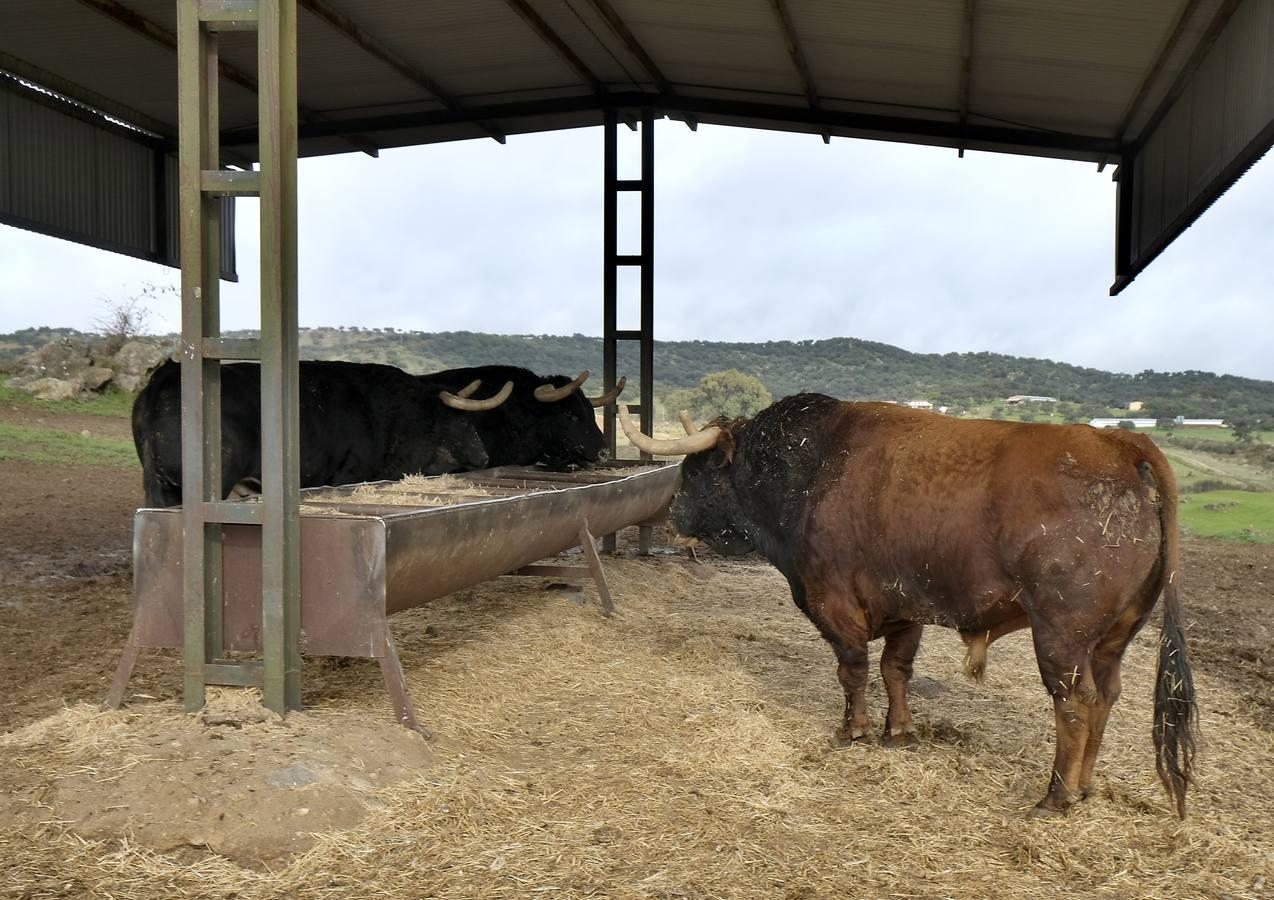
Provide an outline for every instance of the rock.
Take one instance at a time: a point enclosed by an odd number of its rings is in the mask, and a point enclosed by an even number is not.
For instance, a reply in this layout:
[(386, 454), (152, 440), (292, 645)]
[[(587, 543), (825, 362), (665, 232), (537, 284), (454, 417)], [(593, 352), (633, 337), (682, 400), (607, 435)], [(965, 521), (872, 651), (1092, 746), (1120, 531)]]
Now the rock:
[(143, 376), (126, 373), (116, 373), (112, 382), (121, 390), (127, 392), (133, 393), (139, 390), (144, 381)]
[(62, 380), (71, 380), (78, 379), (83, 371), (91, 365), (91, 360), (87, 346), (82, 342), (64, 338), (52, 342), (26, 354), (18, 360), (23, 369), (19, 373), (19, 378), (29, 377), (33, 380), (44, 378), (54, 378)]
[(80, 432), (81, 437), (85, 438), (89, 438), (91, 436), (91, 432), (87, 429), (85, 429)]
[(318, 775), (300, 764), (293, 764), (286, 767), (276, 770), (265, 775), (264, 779), (267, 784), (277, 788), (300, 788), (318, 781)]
[(166, 349), (152, 342), (140, 340), (130, 340), (117, 351), (113, 359), (115, 370), (122, 374), (136, 376), (139, 382), (168, 358), (168, 353)]
[(71, 381), (50, 377), (44, 377), (26, 383), (11, 385), (32, 394), (36, 399), (45, 400), (67, 400), (73, 397), (79, 392), (80, 384), (79, 380)]
[(81, 374), (80, 378), (83, 389), (91, 391), (98, 391), (113, 379), (114, 373), (112, 369), (99, 366), (88, 366)]
[(926, 699), (935, 699), (946, 691), (946, 687), (942, 682), (926, 676), (915, 676), (912, 680), (910, 686), (910, 690), (919, 696)]

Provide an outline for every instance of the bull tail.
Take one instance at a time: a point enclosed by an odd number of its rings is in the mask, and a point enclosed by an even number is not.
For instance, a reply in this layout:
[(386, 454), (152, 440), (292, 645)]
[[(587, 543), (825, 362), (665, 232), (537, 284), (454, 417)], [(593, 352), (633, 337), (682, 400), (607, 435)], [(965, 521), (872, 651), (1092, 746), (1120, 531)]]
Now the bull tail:
[(1143, 463), (1143, 474), (1158, 493), (1161, 530), (1160, 563), (1160, 587), (1164, 608), (1154, 700), (1154, 722), (1152, 730), (1158, 776), (1174, 802), (1180, 817), (1185, 818), (1187, 789), (1191, 783), (1198, 717), (1193, 681), (1182, 623), (1184, 615), (1179, 594), (1181, 582), (1176, 482), (1165, 460), (1158, 464)]

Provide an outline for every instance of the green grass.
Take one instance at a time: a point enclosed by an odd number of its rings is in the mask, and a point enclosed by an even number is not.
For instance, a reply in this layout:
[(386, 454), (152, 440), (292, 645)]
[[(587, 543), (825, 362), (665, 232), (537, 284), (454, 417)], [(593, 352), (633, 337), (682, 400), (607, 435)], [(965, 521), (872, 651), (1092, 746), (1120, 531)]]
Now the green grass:
[(91, 436), (87, 437), (72, 433), (55, 430), (0, 423), (0, 459), (48, 464), (107, 466), (133, 470), (139, 466), (135, 450), (131, 442)]
[[(1226, 428), (1180, 428), (1170, 429), (1154, 428), (1141, 432), (1148, 434), (1158, 442), (1170, 444), (1176, 438), (1192, 440), (1217, 442), (1231, 444), (1235, 442), (1232, 429)], [(1268, 431), (1253, 431), (1254, 439), (1267, 443), (1274, 442), (1274, 432)]]
[(1179, 509), (1182, 526), (1192, 535), (1259, 543), (1274, 543), (1274, 492), (1226, 491), (1212, 491), (1183, 496)]
[(134, 394), (108, 388), (102, 393), (92, 393), (82, 397), (63, 401), (45, 401), (36, 399), (26, 392), (12, 389), (8, 387), (9, 376), (0, 375), (0, 405), (23, 408), (38, 409), (45, 411), (82, 414), (121, 418), (130, 417)]

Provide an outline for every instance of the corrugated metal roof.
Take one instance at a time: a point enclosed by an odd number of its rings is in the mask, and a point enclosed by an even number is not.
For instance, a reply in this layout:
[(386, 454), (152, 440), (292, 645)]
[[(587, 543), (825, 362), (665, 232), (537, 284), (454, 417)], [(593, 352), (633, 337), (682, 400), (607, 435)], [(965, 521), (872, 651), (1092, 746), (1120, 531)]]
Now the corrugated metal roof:
[[(384, 145), (482, 135), (483, 129), (448, 121), (393, 121), (400, 114), (520, 103), (495, 127), (510, 132), (574, 125), (580, 115), (541, 107), (545, 97), (595, 97), (578, 64), (609, 93), (640, 91), (656, 101), (661, 81), (679, 99), (728, 98), (807, 110), (806, 86), (788, 51), (773, 0), (608, 0), (609, 6), (640, 46), (629, 45), (599, 9), (607, 0), (532, 0), (528, 4), (577, 59), (574, 64), (523, 19), (512, 0), (329, 0), (330, 4), (449, 95), (440, 99), (303, 6), (299, 16), (299, 92), (301, 103), (324, 120), (383, 118), (375, 134)], [(1116, 139), (1135, 99), (1143, 93), (1126, 138), (1135, 139), (1157, 107), (1223, 0), (1199, 1), (1171, 48), (1169, 39), (1188, 0), (975, 0), (972, 19), (972, 58), (965, 120), (974, 125), (999, 123), (1093, 139)], [(785, 0), (820, 105), (824, 110), (871, 111), (904, 119), (961, 121), (963, 53), (968, 29), (965, 0)], [(131, 29), (87, 0), (8, 0), (0, 6), (0, 49), (175, 128), (175, 56), (172, 49)], [(227, 130), (252, 125), (256, 112), (251, 90), (222, 80), (222, 123)], [(254, 37), (248, 33), (222, 36), (222, 58), (252, 76), (256, 75)], [(175, 30), (175, 0), (116, 0), (170, 34)], [(303, 154), (349, 149), (350, 144), (302, 129)], [(833, 127), (795, 114), (783, 127), (848, 134), (873, 132), (873, 128)], [(706, 111), (693, 118), (749, 121), (746, 108), (729, 114)], [(1058, 148), (1055, 155), (1097, 159), (1104, 153)], [(1152, 84), (1141, 90), (1164, 48), (1170, 50)]]
[[(299, 0), (300, 152), (315, 155), (599, 124), (607, 107), (652, 109), (674, 119), (1109, 162), (1136, 159), (1127, 203), (1121, 190), (1120, 280), (1158, 252), (1274, 140), (1274, 0), (428, 0)], [(145, 127), (170, 143), (177, 125), (175, 33), (177, 0), (5, 0), (0, 5), (0, 67), (28, 79), (42, 72), (56, 92)], [(0, 165), (66, 181), (55, 191), (9, 185), (0, 199), (12, 220), (22, 207), (70, 232), (86, 221), (99, 243), (140, 247), (139, 212), (119, 191), (141, 187), (144, 175), (131, 153), (153, 154), (154, 140), (137, 138), (140, 150), (106, 141), (76, 109), (62, 124), (39, 115), (30, 136), (0, 140)], [(255, 35), (235, 32), (219, 38), (222, 62), (237, 70), (220, 87), (223, 152), (242, 163), (256, 154)], [(113, 187), (108, 206), (86, 207), (94, 173)], [(2, 120), (16, 124), (25, 113), (10, 96)]]

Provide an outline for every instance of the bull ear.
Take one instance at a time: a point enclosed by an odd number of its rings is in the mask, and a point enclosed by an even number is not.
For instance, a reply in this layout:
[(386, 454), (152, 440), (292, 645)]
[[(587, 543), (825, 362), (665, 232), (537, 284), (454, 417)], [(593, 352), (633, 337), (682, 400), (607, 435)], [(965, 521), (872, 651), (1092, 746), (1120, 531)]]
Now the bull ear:
[(722, 467), (732, 465), (736, 444), (732, 431), (723, 428), (717, 442), (716, 449), (721, 451), (723, 459), (722, 463)]

